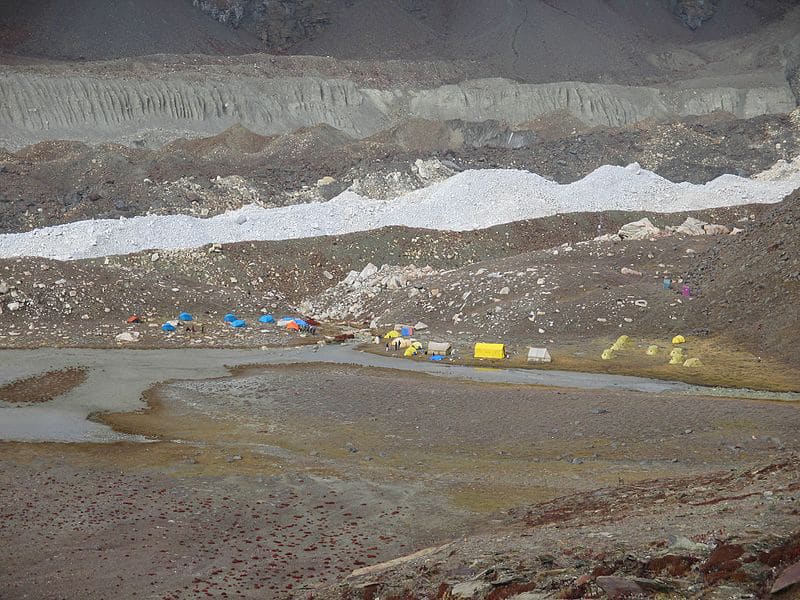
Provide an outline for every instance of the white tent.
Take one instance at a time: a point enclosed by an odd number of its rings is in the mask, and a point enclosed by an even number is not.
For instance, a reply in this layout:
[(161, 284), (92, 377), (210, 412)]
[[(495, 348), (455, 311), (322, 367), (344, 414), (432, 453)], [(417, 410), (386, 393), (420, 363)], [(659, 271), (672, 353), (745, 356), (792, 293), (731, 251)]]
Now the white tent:
[(428, 342), (428, 354), (433, 355), (439, 355), (446, 356), (450, 354), (452, 350), (451, 344), (444, 342)]
[(541, 348), (529, 347), (528, 358), (528, 362), (543, 363), (548, 363), (552, 361), (552, 358), (547, 348)]

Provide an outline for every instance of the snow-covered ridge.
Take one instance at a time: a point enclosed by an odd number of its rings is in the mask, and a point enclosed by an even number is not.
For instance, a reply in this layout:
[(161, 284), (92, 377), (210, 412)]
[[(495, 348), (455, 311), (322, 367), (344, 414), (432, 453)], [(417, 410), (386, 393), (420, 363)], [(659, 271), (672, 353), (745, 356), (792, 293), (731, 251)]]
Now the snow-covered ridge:
[(395, 225), (431, 229), (463, 231), (562, 213), (616, 210), (674, 212), (745, 204), (778, 202), (800, 185), (800, 158), (790, 163), (783, 163), (751, 179), (725, 175), (703, 185), (671, 182), (633, 163), (627, 167), (603, 166), (577, 182), (562, 185), (526, 171), (512, 170), (473, 170), (462, 172), (439, 183), (392, 200), (372, 200), (347, 191), (327, 202), (267, 209), (252, 205), (211, 218), (204, 219), (183, 215), (147, 216), (115, 220), (91, 220), (44, 228), (25, 233), (0, 235), (0, 257), (35, 256), (65, 260), (134, 253), (145, 249), (169, 249), (198, 247), (212, 243), (289, 239), (342, 234)]

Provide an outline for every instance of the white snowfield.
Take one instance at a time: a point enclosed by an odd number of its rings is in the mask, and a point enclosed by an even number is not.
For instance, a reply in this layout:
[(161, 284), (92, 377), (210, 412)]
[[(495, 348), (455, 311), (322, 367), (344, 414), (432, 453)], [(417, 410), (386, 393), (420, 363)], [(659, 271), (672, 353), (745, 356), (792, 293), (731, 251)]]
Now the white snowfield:
[(290, 239), (342, 234), (396, 225), (420, 228), (461, 231), (485, 228), (505, 223), (565, 213), (617, 210), (634, 211), (675, 212), (756, 203), (776, 203), (800, 186), (800, 158), (790, 163), (783, 162), (751, 179), (725, 175), (703, 185), (671, 182), (635, 164), (626, 167), (602, 166), (578, 182), (562, 185), (526, 171), (512, 170), (471, 170), (460, 173), (442, 182), (391, 200), (374, 200), (346, 191), (330, 201), (269, 209), (253, 205), (210, 218), (198, 218), (184, 215), (146, 216), (115, 220), (91, 220), (44, 228), (23, 233), (0, 235), (0, 257), (34, 256), (67, 260), (133, 253), (149, 249), (193, 248), (215, 243)]

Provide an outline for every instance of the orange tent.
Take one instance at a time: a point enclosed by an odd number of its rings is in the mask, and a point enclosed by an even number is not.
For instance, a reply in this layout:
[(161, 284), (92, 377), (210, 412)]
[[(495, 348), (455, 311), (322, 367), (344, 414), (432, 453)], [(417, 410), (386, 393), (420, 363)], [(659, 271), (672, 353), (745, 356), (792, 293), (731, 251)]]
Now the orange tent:
[(132, 315), (127, 319), (126, 323), (131, 324), (140, 323), (141, 321), (139, 316), (137, 315)]
[(294, 321), (289, 321), (291, 322), (287, 323), (286, 328), (288, 330), (296, 331), (300, 331), (300, 326)]

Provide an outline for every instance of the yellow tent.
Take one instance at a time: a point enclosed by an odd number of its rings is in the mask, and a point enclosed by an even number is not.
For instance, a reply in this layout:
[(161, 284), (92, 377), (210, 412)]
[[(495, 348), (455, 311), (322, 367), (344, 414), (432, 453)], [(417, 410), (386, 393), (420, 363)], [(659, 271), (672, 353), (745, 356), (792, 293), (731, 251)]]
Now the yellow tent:
[(411, 347), (417, 350), (421, 350), (423, 349), (423, 345), (419, 341), (413, 340), (411, 343)]
[(400, 333), (398, 331), (394, 330), (390, 330), (390, 331), (386, 333), (383, 337), (385, 338), (383, 339), (393, 339), (399, 337), (400, 337)]
[(690, 367), (688, 368), (698, 367), (702, 367), (703, 365), (699, 358), (688, 358), (683, 364), (684, 367)]
[(626, 335), (622, 335), (617, 338), (617, 341), (613, 343), (611, 347), (615, 350), (619, 350), (621, 348), (626, 344), (631, 341), (631, 338)]
[(497, 343), (476, 343), (474, 349), (474, 357), (478, 358), (501, 359), (505, 358), (505, 345)]
[(672, 344), (682, 344), (686, 342), (686, 341), (685, 337), (681, 335), (678, 335), (672, 338)]
[(404, 355), (406, 357), (410, 357), (414, 356), (418, 353), (418, 349), (414, 346), (410, 346), (405, 350)]
[(606, 349), (602, 352), (601, 357), (604, 360), (610, 360), (614, 357), (614, 352), (612, 348), (607, 348), (609, 349)]
[(645, 353), (649, 356), (654, 356), (658, 354), (659, 353), (659, 349), (657, 345), (649, 345)]

